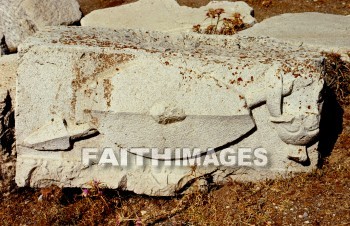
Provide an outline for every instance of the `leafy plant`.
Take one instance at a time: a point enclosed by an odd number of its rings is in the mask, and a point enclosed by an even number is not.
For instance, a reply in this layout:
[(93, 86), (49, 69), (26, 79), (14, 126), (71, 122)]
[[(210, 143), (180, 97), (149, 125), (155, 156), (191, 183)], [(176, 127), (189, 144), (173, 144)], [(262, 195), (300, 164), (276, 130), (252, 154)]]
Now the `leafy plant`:
[(84, 188), (82, 188), (82, 191), (81, 196), (84, 198), (88, 198), (90, 199), (95, 197), (99, 198), (103, 201), (107, 208), (108, 208), (108, 205), (104, 197), (104, 195), (103, 191), (106, 187), (103, 183), (96, 179), (94, 179), (85, 184), (88, 186)]
[(223, 13), (225, 13), (225, 10), (221, 8), (217, 8), (219, 9), (209, 9), (206, 14), (206, 19), (211, 19), (211, 24), (206, 27), (207, 28), (202, 29), (200, 24), (194, 25), (192, 29), (194, 32), (202, 34), (207, 34), (228, 35), (232, 35), (236, 33), (249, 27), (249, 25), (245, 24), (242, 19), (241, 15), (238, 13), (234, 13), (231, 17), (227, 18), (226, 17), (222, 18), (221, 18)]
[(105, 187), (105, 185), (98, 180), (94, 179), (86, 183), (88, 188), (82, 188), (82, 192), (81, 196), (84, 197), (102, 197), (103, 195), (103, 190)]

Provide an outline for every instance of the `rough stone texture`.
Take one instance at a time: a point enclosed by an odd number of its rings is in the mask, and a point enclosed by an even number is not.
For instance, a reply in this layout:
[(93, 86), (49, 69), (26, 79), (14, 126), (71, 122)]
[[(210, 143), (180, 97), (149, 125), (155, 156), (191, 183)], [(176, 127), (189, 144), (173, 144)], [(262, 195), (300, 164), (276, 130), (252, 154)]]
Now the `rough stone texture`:
[(284, 14), (269, 18), (240, 33), (241, 35), (252, 36), (267, 36), (280, 39), (280, 40), (299, 45), (313, 46), (325, 51), (331, 51), (342, 52), (350, 50), (350, 17), (338, 15), (309, 12), (307, 13)]
[(6, 93), (8, 90), (10, 93), (10, 95), (14, 102), (15, 97), (16, 85), (16, 72), (18, 65), (18, 55), (16, 54), (11, 54), (9, 55), (3, 55), (0, 59), (0, 90), (1, 90)]
[(125, 5), (104, 9), (96, 10), (85, 16), (81, 21), (82, 26), (102, 27), (111, 28), (133, 28), (158, 31), (176, 32), (183, 31), (191, 31), (193, 26), (197, 24), (207, 25), (211, 24), (210, 19), (205, 20), (207, 10), (211, 8), (221, 8), (225, 9), (226, 13), (222, 14), (222, 18), (231, 16), (234, 13), (240, 13), (245, 24), (253, 25), (256, 21), (252, 15), (253, 10), (249, 5), (244, 2), (211, 1), (208, 5), (198, 8), (192, 8), (184, 6), (180, 6), (175, 0), (139, 0), (139, 1)]
[(79, 3), (75, 0), (62, 0), (58, 1), (54, 0), (47, 0), (43, 1), (39, 0), (0, 0), (0, 28), (5, 36), (6, 43), (11, 53), (12, 52), (16, 51), (18, 45), (26, 38), (42, 27), (52, 25), (66, 25), (71, 24), (77, 21), (81, 18), (81, 13), (79, 9)]
[(0, 159), (0, 196), (6, 194), (10, 191), (15, 187), (15, 180), (16, 150), (14, 144), (14, 110), (13, 112), (15, 86), (16, 79), (17, 59), (17, 55), (7, 55), (0, 58), (0, 152), (1, 150)]
[[(47, 186), (52, 183), (62, 186), (79, 187), (93, 178), (99, 179), (112, 188), (121, 188), (141, 194), (156, 195), (171, 195), (185, 191), (188, 185), (193, 183), (206, 184), (210, 182), (219, 183), (230, 179), (253, 180), (280, 175), (285, 175), (289, 172), (309, 171), (315, 168), (318, 160), (317, 142), (321, 105), (320, 92), (323, 87), (321, 58), (318, 51), (310, 48), (293, 46), (268, 38), (249, 38), (230, 36), (207, 36), (195, 34), (174, 34), (133, 30), (112, 30), (97, 28), (56, 28), (45, 28), (19, 47), (21, 59), (18, 71), (17, 102), (16, 114), (17, 162), (16, 183), (20, 186)], [(133, 164), (139, 151), (132, 151), (129, 166), (94, 165), (83, 165), (81, 155), (83, 147), (103, 149), (109, 147), (119, 153), (120, 148), (146, 147), (151, 148), (201, 148), (204, 154), (208, 148), (215, 148), (215, 154), (219, 155), (229, 148), (263, 148), (267, 150), (268, 165), (264, 167), (234, 165), (229, 167), (219, 166), (152, 167), (149, 159), (145, 158), (146, 165), (139, 167)]]

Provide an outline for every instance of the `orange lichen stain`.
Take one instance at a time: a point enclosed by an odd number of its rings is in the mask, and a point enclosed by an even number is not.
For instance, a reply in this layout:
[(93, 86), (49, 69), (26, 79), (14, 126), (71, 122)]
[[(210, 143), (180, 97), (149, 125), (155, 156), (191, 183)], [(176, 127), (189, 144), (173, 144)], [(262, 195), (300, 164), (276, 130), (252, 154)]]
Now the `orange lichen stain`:
[(93, 116), (92, 113), (93, 112), (89, 109), (84, 109), (84, 114), (88, 114), (89, 115), (91, 119), (90, 121), (93, 125), (98, 126), (98, 118)]
[(108, 107), (112, 106), (111, 105), (111, 97), (113, 89), (113, 85), (112, 85), (110, 80), (109, 79), (105, 79), (103, 80), (104, 92), (104, 97), (106, 101)]
[(297, 78), (302, 76), (299, 74), (293, 73), (294, 78)]
[[(73, 96), (71, 101), (71, 105), (72, 113), (75, 114), (75, 111), (77, 99), (77, 92), (83, 89), (84, 94), (89, 97), (92, 93), (92, 90), (87, 87), (87, 84), (97, 80), (98, 75), (104, 71), (108, 70), (113, 67), (127, 62), (131, 60), (134, 56), (130, 54), (101, 53), (89, 52), (91, 53), (84, 53), (78, 58), (73, 66), (73, 70), (75, 77), (71, 83)], [(91, 72), (91, 65), (95, 66)]]
[(85, 96), (90, 97), (91, 97), (91, 96), (93, 92), (93, 90), (91, 89), (88, 89), (84, 90), (84, 92)]
[(237, 84), (240, 85), (241, 83), (242, 81), (243, 83), (243, 80), (240, 76), (237, 80)]

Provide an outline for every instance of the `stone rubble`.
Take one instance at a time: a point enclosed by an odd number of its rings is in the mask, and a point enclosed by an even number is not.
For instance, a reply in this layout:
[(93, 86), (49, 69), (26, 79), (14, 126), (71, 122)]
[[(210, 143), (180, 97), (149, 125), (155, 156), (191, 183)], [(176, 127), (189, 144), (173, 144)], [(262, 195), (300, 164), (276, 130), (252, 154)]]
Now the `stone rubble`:
[(44, 0), (46, 1), (38, 0), (0, 0), (0, 34), (3, 33), (5, 40), (10, 52), (14, 52), (17, 50), (17, 46), (29, 36), (33, 34), (38, 30), (46, 26), (67, 25), (73, 24), (75, 22), (79, 21), (82, 15), (79, 9), (79, 3), (75, 0), (62, 0), (58, 1), (54, 0)]

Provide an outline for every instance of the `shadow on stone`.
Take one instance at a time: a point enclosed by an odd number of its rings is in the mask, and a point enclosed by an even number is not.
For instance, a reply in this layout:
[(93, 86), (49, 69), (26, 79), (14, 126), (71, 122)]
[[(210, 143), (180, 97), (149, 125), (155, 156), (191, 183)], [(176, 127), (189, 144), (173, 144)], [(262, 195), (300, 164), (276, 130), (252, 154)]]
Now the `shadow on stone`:
[(328, 87), (326, 86), (324, 90), (324, 102), (322, 111), (321, 116), (320, 127), (319, 142), (318, 149), (320, 156), (318, 166), (322, 168), (325, 158), (331, 154), (339, 135), (342, 131), (343, 115), (343, 110), (337, 101), (335, 93)]
[(15, 133), (14, 127), (15, 129), (14, 111), (12, 105), (12, 100), (9, 92), (5, 93), (2, 93), (1, 99), (0, 104), (0, 199), (5, 194), (12, 191), (17, 187), (14, 180), (15, 174), (16, 154), (16, 150), (14, 146), (15, 142)]
[[(257, 127), (256, 126), (253, 128), (244, 135), (235, 140), (231, 142), (226, 144), (219, 147), (214, 148), (213, 152), (218, 152), (231, 147), (232, 146), (239, 143), (240, 142), (251, 135), (256, 131), (257, 131)], [(201, 154), (204, 155), (208, 153), (206, 153)]]
[(13, 147), (15, 140), (14, 130), (15, 126), (14, 112), (12, 106), (12, 99), (9, 93), (9, 91), (3, 103), (4, 107), (2, 108), (0, 113), (2, 117), (0, 119), (2, 131), (1, 130), (0, 141), (3, 154), (5, 154), (12, 155)]
[(5, 55), (10, 54), (10, 52), (6, 44), (5, 37), (5, 36), (1, 37), (0, 38), (1, 38), (0, 43), (0, 49), (1, 53), (0, 55)]

